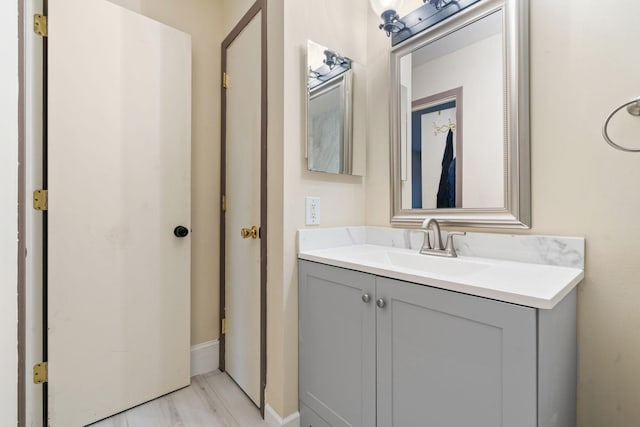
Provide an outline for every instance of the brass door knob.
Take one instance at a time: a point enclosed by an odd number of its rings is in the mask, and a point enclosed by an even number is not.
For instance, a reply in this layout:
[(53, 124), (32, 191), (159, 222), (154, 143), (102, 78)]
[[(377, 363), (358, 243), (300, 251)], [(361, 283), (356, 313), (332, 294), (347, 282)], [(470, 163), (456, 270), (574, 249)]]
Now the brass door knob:
[(241, 231), (241, 237), (244, 239), (250, 238), (257, 239), (258, 237), (258, 229), (255, 225), (250, 228), (242, 228)]

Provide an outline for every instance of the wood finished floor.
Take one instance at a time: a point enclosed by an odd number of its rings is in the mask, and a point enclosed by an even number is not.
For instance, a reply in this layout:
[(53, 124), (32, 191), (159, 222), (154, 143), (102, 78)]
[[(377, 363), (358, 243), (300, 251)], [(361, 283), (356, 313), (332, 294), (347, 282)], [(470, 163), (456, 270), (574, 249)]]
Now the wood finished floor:
[(261, 419), (259, 411), (256, 407), (227, 374), (215, 371), (210, 373), (193, 377), (190, 386), (99, 422), (91, 425), (91, 427), (243, 427), (264, 427), (268, 425)]

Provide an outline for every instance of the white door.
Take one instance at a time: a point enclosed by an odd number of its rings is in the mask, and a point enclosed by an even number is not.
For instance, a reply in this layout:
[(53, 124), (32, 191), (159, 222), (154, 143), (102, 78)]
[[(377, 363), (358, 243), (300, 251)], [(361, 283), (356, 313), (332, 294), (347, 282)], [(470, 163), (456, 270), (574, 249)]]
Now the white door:
[(260, 238), (243, 238), (240, 233), (243, 228), (260, 227), (261, 125), (261, 11), (250, 22), (227, 49), (227, 73), (229, 77), (229, 84), (226, 90), (226, 192), (227, 204), (225, 219), (225, 316), (227, 322), (227, 330), (225, 336), (225, 370), (256, 404), (260, 403)]
[(49, 425), (56, 427), (82, 426), (190, 384), (190, 237), (180, 238), (174, 235), (175, 226), (190, 226), (191, 36), (102, 0), (57, 0), (49, 2), (49, 128), (48, 176), (49, 180), (48, 287)]

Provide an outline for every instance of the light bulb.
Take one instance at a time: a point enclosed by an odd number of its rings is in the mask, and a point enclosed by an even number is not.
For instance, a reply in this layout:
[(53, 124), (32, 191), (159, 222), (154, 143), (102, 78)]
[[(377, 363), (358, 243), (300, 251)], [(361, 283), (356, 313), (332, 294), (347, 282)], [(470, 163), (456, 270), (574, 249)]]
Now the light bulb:
[(398, 9), (402, 6), (403, 0), (369, 0), (371, 7), (375, 13), (379, 16), (385, 11), (390, 10), (398, 11)]

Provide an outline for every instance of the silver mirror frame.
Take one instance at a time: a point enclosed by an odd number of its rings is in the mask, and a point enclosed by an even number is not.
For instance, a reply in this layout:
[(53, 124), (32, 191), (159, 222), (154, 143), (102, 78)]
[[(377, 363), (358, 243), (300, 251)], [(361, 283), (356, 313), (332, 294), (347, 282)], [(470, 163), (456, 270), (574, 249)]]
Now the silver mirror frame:
[[(391, 179), (391, 224), (395, 226), (418, 227), (426, 217), (433, 217), (445, 225), (465, 227), (516, 228), (531, 228), (530, 141), (529, 118), (529, 79), (528, 0), (483, 0), (413, 37), (393, 48), (390, 55), (391, 81), (390, 99)], [(499, 10), (503, 10), (503, 50), (505, 116), (505, 183), (504, 208), (477, 209), (473, 208), (449, 209), (402, 209), (401, 199), (400, 140), (400, 58), (421, 47)]]

